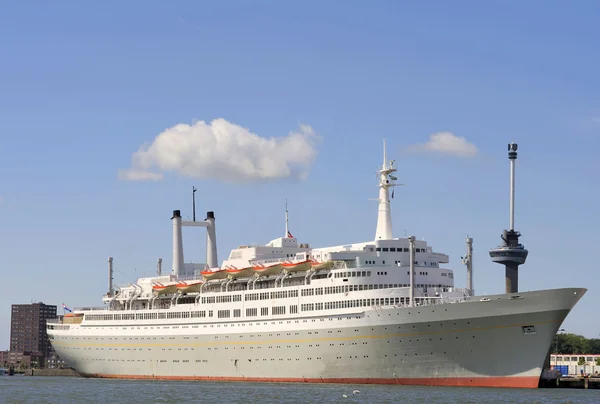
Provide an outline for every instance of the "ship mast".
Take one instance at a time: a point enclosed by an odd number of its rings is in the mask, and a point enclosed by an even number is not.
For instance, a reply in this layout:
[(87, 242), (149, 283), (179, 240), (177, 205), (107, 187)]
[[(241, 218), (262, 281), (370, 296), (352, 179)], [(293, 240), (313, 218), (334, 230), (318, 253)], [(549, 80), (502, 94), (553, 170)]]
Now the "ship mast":
[(394, 166), (394, 160), (388, 161), (387, 158), (386, 142), (384, 138), (383, 143), (383, 163), (382, 168), (378, 171), (379, 179), (379, 199), (378, 216), (375, 240), (388, 240), (392, 239), (392, 230), (391, 209), (389, 193), (389, 189), (402, 184), (395, 184), (396, 177), (391, 174), (397, 170)]
[(192, 190), (193, 198), (193, 220), (195, 223), (196, 219), (196, 207), (195, 194), (197, 190), (194, 185), (193, 187), (193, 192)]
[(289, 234), (288, 219), (288, 210), (287, 203), (287, 199), (286, 197), (285, 204), (285, 236), (283, 237), (289, 237), (290, 233)]

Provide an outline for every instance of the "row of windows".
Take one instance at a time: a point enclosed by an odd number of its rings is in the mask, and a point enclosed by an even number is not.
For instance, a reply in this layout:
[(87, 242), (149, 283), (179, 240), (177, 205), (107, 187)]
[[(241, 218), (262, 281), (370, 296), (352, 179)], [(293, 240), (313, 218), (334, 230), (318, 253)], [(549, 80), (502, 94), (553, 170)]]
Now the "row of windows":
[(371, 275), (371, 271), (353, 271), (351, 272), (340, 272), (334, 273), (334, 277), (337, 278), (361, 277), (370, 277)]
[(298, 297), (298, 290), (290, 290), (286, 291), (267, 292), (257, 293), (249, 293), (245, 295), (245, 301), (251, 301), (264, 300), (286, 298), (291, 298)]
[(301, 309), (303, 312), (306, 311), (323, 310), (324, 304), (325, 303), (320, 302), (318, 303), (311, 303), (303, 304), (301, 305)]
[(302, 296), (306, 296), (323, 295), (323, 288), (311, 288), (309, 289), (303, 289), (301, 295)]
[(596, 357), (592, 357), (590, 356), (586, 357), (582, 357), (572, 356), (573, 357), (565, 356), (566, 357), (560, 356), (556, 356), (552, 355), (552, 357), (551, 361), (562, 361), (566, 362), (570, 361), (573, 362), (577, 362), (581, 359), (585, 360), (587, 362), (594, 362), (599, 359), (600, 359), (600, 356)]
[[(393, 247), (378, 247), (377, 246), (376, 251), (389, 252), (409, 252), (409, 248), (405, 248), (397, 247), (399, 248)], [(419, 253), (423, 252), (424, 253), (428, 251), (425, 249), (419, 248), (415, 248), (416, 252)]]
[(272, 314), (275, 315), (282, 315), (286, 314), (286, 307), (284, 306), (277, 306), (272, 308)]
[[(200, 311), (176, 311), (163, 313), (149, 312), (142, 313), (96, 314), (85, 314), (85, 319), (89, 321), (122, 320), (141, 320), (164, 319), (199, 318), (213, 317), (213, 310), (202, 310)], [(364, 285), (344, 285), (319, 288), (304, 289), (307, 291), (306, 296), (323, 295), (346, 293), (350, 292), (403, 287), (409, 287), (409, 284), (376, 284)], [(440, 284), (436, 285), (432, 284), (416, 284), (415, 287), (420, 288), (441, 288), (445, 291), (445, 286)], [(256, 316), (257, 308), (246, 308), (246, 316)], [(265, 316), (269, 314), (268, 306), (261, 308), (261, 316)], [(297, 306), (290, 305), (290, 314), (297, 314)], [(235, 313), (241, 309), (234, 309), (234, 317), (240, 317), (241, 313), (237, 315)], [(224, 313), (222, 317), (219, 313), (218, 318), (230, 318)], [(229, 312), (229, 310), (220, 310), (217, 312)], [(381, 299), (366, 299), (369, 300), (379, 301)], [(282, 292), (271, 292), (274, 293), (284, 293)], [(281, 314), (286, 314), (284, 310)], [(373, 306), (371, 304), (366, 306)], [(274, 312), (271, 314), (278, 314)]]
[(333, 309), (338, 309), (358, 307), (386, 306), (393, 305), (403, 305), (409, 303), (409, 297), (405, 297), (387, 298), (364, 299), (360, 299), (339, 301), (319, 303), (314, 303), (302, 304), (301, 307), (302, 311), (326, 310)]
[(241, 294), (236, 294), (234, 295), (228, 295), (210, 296), (202, 297), (202, 303), (209, 303), (207, 304), (216, 303), (223, 303), (238, 302), (242, 301)]
[[(298, 290), (288, 290), (286, 291), (263, 292), (257, 293), (247, 293), (244, 298), (245, 301), (270, 300), (274, 299), (293, 298), (298, 297)], [(214, 296), (204, 296), (200, 299), (203, 304), (234, 302), (238, 302), (242, 300), (241, 293), (236, 295)], [(344, 290), (328, 288), (313, 288), (301, 289), (301, 296), (309, 296), (347, 292), (348, 290)], [(341, 272), (333, 273), (334, 277), (339, 278), (362, 277), (371, 277), (371, 271), (350, 271), (346, 272)], [(392, 287), (406, 287), (410, 285), (397, 285), (393, 286), (389, 285), (384, 286), (383, 285), (358, 285), (359, 287), (353, 290), (368, 290)], [(388, 271), (377, 271), (376, 275), (388, 275)], [(451, 273), (442, 273), (442, 276), (453, 278)], [(443, 287), (440, 285), (422, 285), (423, 287)], [(419, 275), (428, 275), (428, 272), (419, 272)], [(122, 318), (125, 319), (135, 319), (133, 318)]]

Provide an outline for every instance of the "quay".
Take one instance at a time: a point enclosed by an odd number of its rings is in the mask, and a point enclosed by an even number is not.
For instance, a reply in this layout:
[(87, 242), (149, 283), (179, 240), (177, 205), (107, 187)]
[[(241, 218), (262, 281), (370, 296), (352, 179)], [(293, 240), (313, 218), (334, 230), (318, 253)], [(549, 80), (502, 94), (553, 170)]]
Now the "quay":
[(27, 369), (24, 373), (25, 376), (61, 376), (80, 377), (80, 375), (72, 369), (68, 368), (62, 369), (35, 369)]
[(582, 389), (600, 389), (600, 378), (572, 377), (561, 377), (553, 379), (540, 379), (539, 388), (559, 388)]

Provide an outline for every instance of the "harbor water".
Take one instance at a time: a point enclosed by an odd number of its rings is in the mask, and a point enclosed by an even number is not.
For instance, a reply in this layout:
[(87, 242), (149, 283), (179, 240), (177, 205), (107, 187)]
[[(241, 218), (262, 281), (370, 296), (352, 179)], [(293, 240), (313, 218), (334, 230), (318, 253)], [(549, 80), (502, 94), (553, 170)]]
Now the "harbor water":
[(506, 389), (408, 386), (392, 385), (353, 385), (335, 384), (195, 382), (90, 379), (74, 377), (51, 377), (1, 376), (0, 381), (0, 403), (84, 403), (88, 404), (95, 403), (238, 403), (242, 404), (257, 403), (263, 404), (288, 403), (366, 403), (415, 403), (440, 404), (444, 403), (479, 404), (487, 403), (544, 404), (596, 404), (600, 402), (600, 390), (542, 389)]

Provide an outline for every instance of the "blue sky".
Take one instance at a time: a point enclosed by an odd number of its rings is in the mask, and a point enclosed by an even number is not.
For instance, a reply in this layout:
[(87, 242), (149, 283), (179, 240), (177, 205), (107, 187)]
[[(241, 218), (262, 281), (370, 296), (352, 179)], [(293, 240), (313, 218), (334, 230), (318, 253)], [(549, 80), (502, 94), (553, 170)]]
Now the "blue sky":
[[(215, 210), (220, 261), (238, 244), (264, 243), (283, 234), (284, 202), (289, 201), (291, 232), (302, 241), (321, 246), (371, 240), (375, 234), (377, 189), (375, 171), (381, 163), (381, 139), (387, 137), (389, 157), (397, 159), (399, 183), (393, 202), (394, 236), (413, 235), (428, 240), (435, 250), (450, 254), (458, 287), (465, 284), (466, 274), (460, 262), (466, 233), (475, 238), (475, 287), (479, 293), (502, 293), (504, 288), (504, 268), (489, 261), (488, 250), (499, 244), (501, 231), (508, 226), (508, 165), (506, 143), (518, 142), (516, 225), (530, 254), (520, 273), (520, 290), (582, 286), (590, 289), (562, 326), (568, 331), (598, 338), (600, 325), (595, 319), (600, 288), (596, 253), (600, 225), (597, 151), (600, 145), (599, 4), (593, 1), (561, 2), (557, 1), (281, 2), (270, 1), (186, 2), (104, 2), (97, 4), (67, 1), (4, 3), (0, 16), (0, 261), (4, 288), (0, 298), (0, 350), (9, 345), (10, 304), (34, 301), (72, 306), (99, 305), (107, 283), (107, 256), (114, 256), (117, 285), (154, 272), (156, 259), (162, 257), (168, 270), (171, 262), (171, 210), (181, 208), (183, 216), (191, 216), (191, 187), (198, 187), (198, 212)], [(236, 161), (226, 161), (235, 143), (219, 154), (206, 153), (214, 144), (198, 142), (178, 149), (169, 142), (178, 123), (181, 131), (206, 139), (218, 132), (251, 142), (253, 150), (236, 149)], [(446, 143), (434, 150), (416, 147), (442, 131), (477, 148), (475, 154), (447, 153)], [(185, 231), (186, 261), (204, 261), (204, 239), (199, 233)], [(150, 171), (162, 180), (136, 181), (124, 174), (133, 170)], [(238, 176), (244, 164), (264, 168), (245, 179)], [(150, 146), (141, 166), (131, 158), (144, 145)], [(205, 150), (205, 159), (190, 161), (195, 148)], [(280, 138), (275, 144), (259, 139)], [(153, 142), (160, 133), (166, 142)]]

